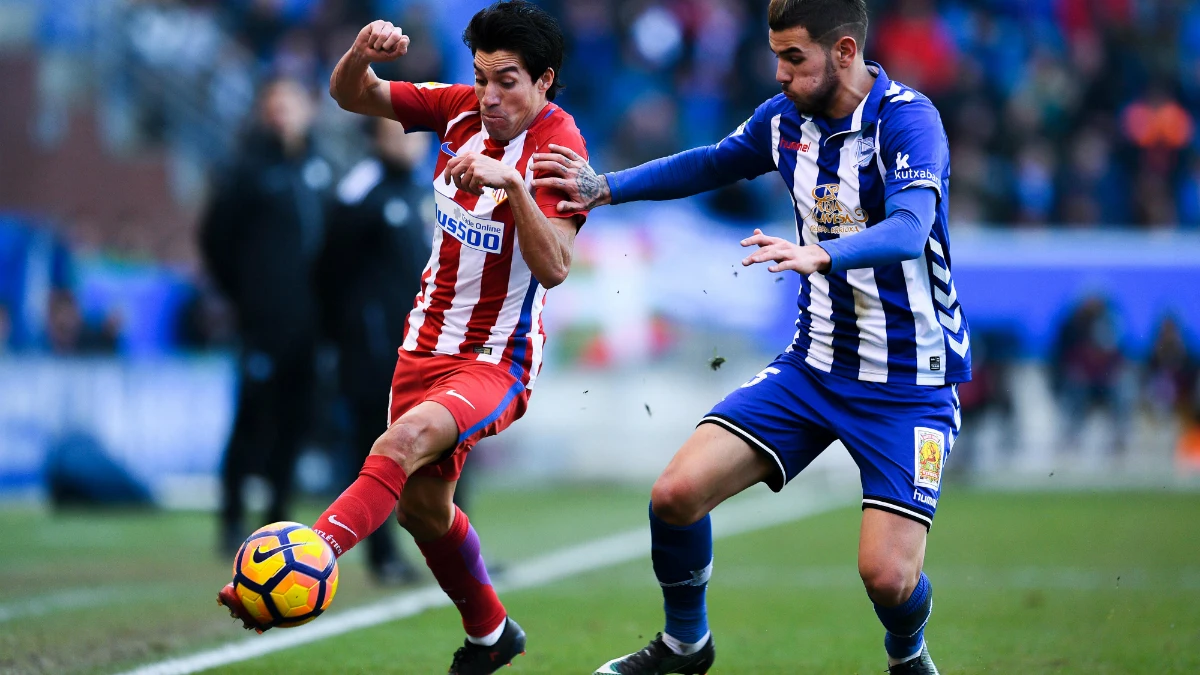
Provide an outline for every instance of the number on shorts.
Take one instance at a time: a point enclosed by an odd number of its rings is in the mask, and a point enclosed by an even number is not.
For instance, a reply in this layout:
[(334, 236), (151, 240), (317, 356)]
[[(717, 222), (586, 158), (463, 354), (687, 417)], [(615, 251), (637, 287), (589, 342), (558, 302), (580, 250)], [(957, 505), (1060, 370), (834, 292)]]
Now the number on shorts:
[(755, 385), (763, 381), (770, 375), (780, 373), (779, 369), (772, 367), (767, 367), (760, 372), (753, 378), (749, 381), (743, 384), (741, 388), (747, 388)]

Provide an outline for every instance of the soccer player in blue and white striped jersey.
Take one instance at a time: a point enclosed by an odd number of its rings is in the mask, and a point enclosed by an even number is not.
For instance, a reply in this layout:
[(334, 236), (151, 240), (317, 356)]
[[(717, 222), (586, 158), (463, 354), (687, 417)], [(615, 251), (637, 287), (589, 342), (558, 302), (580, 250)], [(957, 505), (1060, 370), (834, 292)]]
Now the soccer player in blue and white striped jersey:
[(949, 151), (940, 116), (928, 98), (889, 77), (880, 65), (862, 58), (868, 16), (864, 0), (770, 0), (768, 22), (782, 93), (760, 105), (749, 120), (720, 142), (600, 177), (572, 151), (551, 146), (553, 152), (535, 155), (535, 170), (553, 172), (533, 185), (565, 190), (570, 198), (558, 207), (570, 211), (640, 200), (676, 199), (777, 170), (789, 189), (796, 213), (797, 242), (754, 233), (741, 244), (756, 248), (742, 264), (773, 262), (771, 272), (795, 271), (802, 276), (796, 338), (781, 356), (711, 410), (655, 483), (650, 510), (654, 568), (665, 596), (666, 630), (642, 651), (609, 661), (595, 673), (629, 675), (706, 673), (715, 655), (703, 598), (712, 569), (711, 509), (759, 481), (778, 491), (835, 440), (842, 440), (859, 466), (863, 490), (859, 572), (884, 628), (890, 673), (937, 674), (923, 637), (932, 606), (932, 586), (922, 570), (927, 533), (935, 514), (944, 464), (960, 428), (956, 384), (970, 379), (969, 333), (952, 278), (948, 225)]

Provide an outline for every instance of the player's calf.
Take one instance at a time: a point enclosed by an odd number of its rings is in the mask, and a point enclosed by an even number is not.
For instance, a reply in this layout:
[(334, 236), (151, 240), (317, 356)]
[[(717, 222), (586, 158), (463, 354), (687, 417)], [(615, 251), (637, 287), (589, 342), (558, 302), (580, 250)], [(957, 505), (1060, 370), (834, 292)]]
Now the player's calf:
[(321, 516), (313, 527), (332, 547), (336, 555), (341, 556), (381, 526), (394, 512), (409, 477), (417, 470), (433, 461), (457, 441), (457, 425), (448, 411), (440, 405), (427, 402), (419, 405), (394, 422), (375, 443), (358, 477)]

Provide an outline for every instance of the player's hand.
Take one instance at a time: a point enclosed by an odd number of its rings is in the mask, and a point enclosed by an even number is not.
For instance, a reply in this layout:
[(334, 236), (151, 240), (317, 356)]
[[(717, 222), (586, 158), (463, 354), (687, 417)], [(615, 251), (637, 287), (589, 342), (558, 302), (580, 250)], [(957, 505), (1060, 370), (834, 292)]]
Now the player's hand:
[(606, 178), (602, 175), (598, 176), (587, 161), (570, 148), (550, 143), (548, 149), (552, 152), (532, 154), (532, 158), (534, 174), (542, 177), (535, 178), (532, 184), (535, 189), (546, 188), (560, 190), (566, 194), (569, 199), (558, 202), (557, 209), (560, 213), (590, 209), (611, 203), (611, 193)]
[(464, 153), (450, 159), (443, 173), (443, 179), (451, 179), (459, 189), (472, 194), (481, 195), (484, 187), (509, 190), (516, 189), (523, 184), (523, 179), (513, 167), (506, 165), (495, 159), (479, 153)]
[(768, 268), (770, 272), (781, 272), (789, 269), (806, 276), (814, 272), (827, 272), (830, 268), (831, 260), (827, 252), (818, 245), (801, 246), (785, 239), (767, 236), (759, 229), (755, 229), (752, 236), (741, 241), (742, 247), (758, 246), (759, 249), (742, 260), (744, 267), (758, 263), (772, 261), (776, 263)]
[(363, 28), (358, 35), (352, 48), (353, 52), (361, 58), (371, 63), (392, 61), (407, 53), (410, 40), (409, 36), (403, 34), (401, 29), (390, 22), (382, 20), (376, 20)]

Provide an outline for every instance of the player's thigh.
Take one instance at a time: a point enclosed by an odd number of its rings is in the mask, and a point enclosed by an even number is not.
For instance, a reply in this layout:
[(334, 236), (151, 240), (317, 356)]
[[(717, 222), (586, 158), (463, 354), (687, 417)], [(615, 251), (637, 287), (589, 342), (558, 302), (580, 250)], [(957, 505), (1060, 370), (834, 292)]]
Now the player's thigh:
[(833, 419), (838, 432), (860, 469), (864, 508), (880, 510), (917, 522), (927, 530), (931, 527), (937, 508), (945, 465), (950, 453), (950, 447), (958, 432), (960, 417), (953, 388), (949, 386), (939, 387), (901, 386), (843, 380), (839, 385), (838, 409)]
[(652, 502), (656, 515), (670, 524), (684, 526), (694, 523), (726, 499), (767, 478), (775, 469), (774, 463), (764, 454), (751, 448), (744, 440), (725, 429), (711, 424), (701, 424), (676, 454), (656, 482), (652, 492)]
[(859, 547), (859, 572), (870, 596), (876, 603), (886, 606), (895, 606), (903, 603), (911, 595), (919, 580), (924, 561), (928, 529), (920, 522), (879, 509), (868, 508), (863, 510)]
[(441, 456), (455, 447), (459, 435), (458, 426), (451, 412), (439, 402), (423, 401), (403, 414), (390, 425), (372, 446), (370, 454), (387, 456), (397, 462), (409, 477), (420, 468), (438, 460)]
[(738, 437), (757, 454), (762, 456), (773, 469), (762, 480), (776, 493), (803, 470), (837, 438), (827, 421), (831, 404), (816, 372), (793, 353), (785, 353), (717, 404), (701, 419), (701, 426), (716, 426)]
[(405, 486), (397, 506), (397, 521), (419, 542), (431, 541), (441, 538), (452, 526), (455, 514), (453, 498), (457, 483), (453, 481), (447, 481), (437, 477), (425, 476), (419, 474), (411, 477)]

